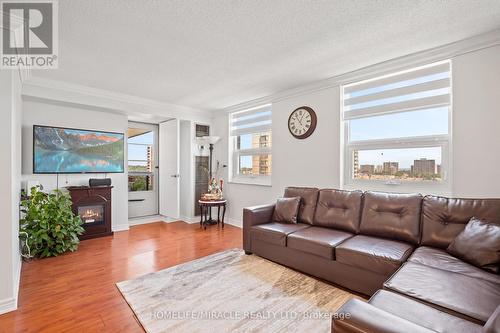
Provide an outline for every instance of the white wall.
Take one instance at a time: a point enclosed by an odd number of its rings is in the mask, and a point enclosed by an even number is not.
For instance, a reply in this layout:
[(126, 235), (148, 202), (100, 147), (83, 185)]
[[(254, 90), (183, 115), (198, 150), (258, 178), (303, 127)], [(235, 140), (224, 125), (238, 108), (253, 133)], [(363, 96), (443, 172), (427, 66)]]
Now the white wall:
[(0, 131), (0, 150), (4, 157), (0, 165), (0, 187), (4, 194), (3, 198), (0, 202), (0, 210), (5, 218), (0, 220), (0, 251), (1, 255), (0, 284), (0, 313), (2, 313), (16, 309), (19, 283), (19, 276), (21, 265), (20, 261), (18, 236), (19, 228), (20, 169), (21, 161), (20, 146), (22, 105), (20, 101), (20, 87), (21, 83), (18, 71), (1, 70), (0, 75), (0, 110), (1, 114)]
[[(285, 186), (316, 186), (322, 188), (338, 188), (342, 187), (341, 176), (342, 153), (339, 86), (334, 87), (281, 100), (273, 104), (273, 129), (272, 186), (263, 186), (240, 184), (226, 184), (225, 195), (228, 200), (228, 215), (230, 223), (241, 225), (243, 207), (273, 202), (283, 193)], [(500, 180), (495, 175), (500, 164), (500, 96), (499, 92), (500, 72), (500, 45), (458, 56), (453, 59), (453, 164), (452, 177), (453, 181), (452, 196), (475, 197), (500, 197)], [(304, 140), (296, 140), (290, 134), (287, 127), (287, 120), (290, 113), (296, 108), (303, 105), (312, 107), (317, 112), (318, 122), (316, 130), (312, 136)], [(214, 119), (214, 134), (224, 139), (215, 146), (215, 156), (225, 164), (229, 162), (227, 145), (228, 125), (227, 114), (220, 112)]]
[[(61, 103), (56, 104), (38, 101), (29, 100), (24, 102), (23, 107), (22, 138), (22, 180), (38, 180), (43, 185), (45, 190), (51, 190), (57, 187), (57, 175), (32, 174), (32, 148), (33, 140), (32, 129), (33, 125), (43, 125), (86, 129), (117, 132), (126, 133), (128, 125), (127, 115), (122, 115), (89, 109)], [(128, 200), (127, 167), (125, 162), (125, 173), (108, 173), (107, 177), (111, 178), (114, 187), (112, 191), (112, 230), (119, 230), (128, 229)], [(59, 178), (59, 187), (79, 185), (88, 185), (88, 178), (104, 178), (105, 174), (89, 174), (85, 175), (61, 174)], [(125, 161), (127, 160), (125, 148)]]
[[(340, 164), (338, 160), (340, 153), (340, 135), (339, 86), (273, 103), (272, 128), (272, 186), (260, 186), (230, 183), (226, 184), (224, 195), (228, 198), (228, 222), (240, 225), (242, 217), (242, 208), (275, 201), (277, 197), (281, 196), (285, 187), (292, 185), (299, 186), (311, 186), (339, 188), (340, 184)], [(298, 140), (292, 137), (288, 131), (287, 122), (290, 112), (301, 106), (311, 106), (315, 111), (318, 118), (317, 128), (312, 136), (305, 140)], [(228, 153), (228, 119), (226, 114), (220, 114), (214, 122), (214, 135), (220, 135), (223, 139), (215, 146), (215, 159), (220, 160), (225, 164), (229, 162)], [(227, 170), (223, 178), (228, 179)]]
[(500, 46), (494, 47), (456, 57), (453, 61), (453, 112), (453, 160), (454, 164), (453, 177), (453, 195), (460, 197), (500, 197), (500, 179), (498, 175), (500, 163)]

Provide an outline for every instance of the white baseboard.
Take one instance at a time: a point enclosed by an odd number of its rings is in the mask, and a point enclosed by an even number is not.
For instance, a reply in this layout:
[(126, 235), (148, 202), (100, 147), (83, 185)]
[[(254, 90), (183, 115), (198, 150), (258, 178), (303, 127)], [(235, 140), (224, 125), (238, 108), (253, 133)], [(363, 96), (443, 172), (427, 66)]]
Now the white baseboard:
[(226, 224), (229, 224), (236, 227), (242, 228), (243, 224), (242, 220), (231, 218), (226, 218), (225, 221)]
[[(243, 224), (241, 220), (229, 218), (227, 216), (224, 221), (226, 225), (227, 224), (228, 224), (241, 228)], [(181, 216), (180, 219), (185, 222), (191, 224), (198, 223), (200, 222), (200, 218), (199, 216), (191, 217)]]
[(112, 226), (112, 230), (113, 232), (124, 231), (129, 230), (129, 225), (127, 224), (121, 224), (119, 225), (114, 225)]
[(179, 216), (181, 217), (176, 218), (160, 215), (152, 215), (150, 216), (134, 218), (129, 219), (129, 225), (132, 226), (145, 224), (159, 222), (169, 223), (179, 221), (181, 220), (188, 223), (194, 223), (199, 220), (195, 217)]
[(149, 216), (133, 218), (129, 219), (129, 226), (132, 226), (145, 224), (157, 222), (168, 222), (166, 217), (165, 217), (161, 215), (153, 215)]
[[(129, 219), (129, 226), (133, 226), (157, 222), (172, 223), (170, 222), (182, 221), (191, 224), (200, 223), (200, 216), (181, 216), (177, 218), (173, 218), (161, 215), (153, 215), (151, 216), (141, 217)], [(226, 218), (225, 223), (233, 225), (233, 226), (242, 227), (242, 221), (230, 218)], [(126, 229), (121, 227), (125, 225), (121, 225), (119, 226), (113, 227), (113, 231), (128, 230), (128, 225)]]
[(13, 311), (17, 309), (17, 298), (11, 297), (13, 298), (9, 298), (1, 300), (0, 301), (0, 314), (2, 314)]
[(181, 220), (181, 217), (176, 218), (165, 216), (162, 215), (163, 222), (168, 223), (175, 222)]
[(184, 216), (180, 216), (180, 220), (181, 220), (187, 223), (191, 224), (195, 223), (199, 223), (200, 222), (200, 218), (195, 216), (193, 217)]
[(17, 310), (20, 283), (22, 263), (22, 259), (20, 255), (19, 257), (18, 268), (16, 272), (15, 271), (14, 282), (14, 288), (13, 293), (14, 297), (8, 298), (1, 300), (0, 301), (0, 314), (2, 314), (16, 310)]

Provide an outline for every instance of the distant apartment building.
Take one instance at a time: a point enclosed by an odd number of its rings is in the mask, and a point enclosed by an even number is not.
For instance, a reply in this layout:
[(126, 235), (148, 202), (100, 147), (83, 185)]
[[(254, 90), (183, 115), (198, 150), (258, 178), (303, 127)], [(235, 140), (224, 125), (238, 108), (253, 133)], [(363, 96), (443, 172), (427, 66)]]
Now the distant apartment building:
[[(257, 175), (271, 175), (271, 167), (272, 159), (271, 155), (254, 155), (252, 158), (252, 174)], [(271, 135), (268, 133), (261, 134), (252, 134), (252, 148), (262, 148), (271, 146)]]
[(353, 164), (354, 178), (357, 178), (359, 175), (359, 152), (355, 150), (353, 153)]
[(392, 162), (388, 161), (390, 162), (383, 162), (383, 173), (386, 174), (394, 175), (395, 174), (399, 171), (399, 162)]
[(360, 168), (360, 173), (362, 174), (366, 174), (370, 175), (375, 173), (375, 166), (373, 165), (361, 165)]
[(417, 175), (423, 176), (427, 176), (436, 174), (436, 165), (435, 160), (425, 159), (427, 158), (420, 158), (422, 159), (415, 160), (411, 170), (412, 174)]

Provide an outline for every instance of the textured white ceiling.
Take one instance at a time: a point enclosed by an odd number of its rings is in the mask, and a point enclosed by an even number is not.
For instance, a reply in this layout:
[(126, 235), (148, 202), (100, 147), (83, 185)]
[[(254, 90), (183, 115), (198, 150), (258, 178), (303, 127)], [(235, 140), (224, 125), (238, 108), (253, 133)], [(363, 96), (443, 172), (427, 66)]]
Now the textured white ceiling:
[(59, 0), (60, 51), (59, 70), (36, 71), (35, 75), (202, 109), (218, 109), (340, 74), (386, 60), (449, 43), (483, 33), (500, 27), (500, 0), (387, 0), (383, 1), (361, 0), (171, 0)]

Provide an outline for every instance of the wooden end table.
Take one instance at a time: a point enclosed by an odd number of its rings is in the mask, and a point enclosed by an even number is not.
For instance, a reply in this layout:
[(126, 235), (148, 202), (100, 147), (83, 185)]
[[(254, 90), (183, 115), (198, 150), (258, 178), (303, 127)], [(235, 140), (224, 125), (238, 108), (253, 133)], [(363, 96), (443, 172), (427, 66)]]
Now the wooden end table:
[[(206, 229), (207, 225), (217, 224), (221, 223), (223, 230), (224, 226), (224, 218), (226, 210), (226, 206), (227, 200), (223, 199), (219, 200), (198, 200), (201, 212), (200, 217), (200, 227)], [(217, 214), (217, 220), (213, 220), (211, 215), (211, 211), (212, 207), (218, 207)], [(220, 219), (220, 213), (221, 207), (223, 208), (222, 215), (222, 219)], [(208, 212), (208, 218), (206, 217)]]

